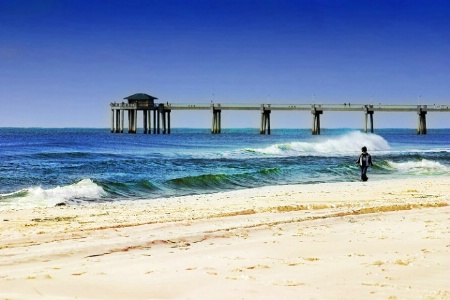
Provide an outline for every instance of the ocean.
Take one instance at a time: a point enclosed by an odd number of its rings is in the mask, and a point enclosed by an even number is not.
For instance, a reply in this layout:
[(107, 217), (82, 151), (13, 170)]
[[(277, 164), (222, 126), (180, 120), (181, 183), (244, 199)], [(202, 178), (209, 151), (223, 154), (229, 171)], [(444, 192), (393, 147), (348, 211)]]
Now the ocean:
[(60, 203), (71, 205), (104, 202), (129, 201), (211, 193), (264, 186), (359, 181), (359, 168), (356, 162), (362, 146), (366, 146), (374, 161), (374, 166), (368, 170), (369, 181), (374, 180), (428, 176), (450, 176), (450, 129), (429, 129), (427, 135), (417, 135), (415, 129), (377, 129), (375, 135), (352, 129), (323, 129), (320, 136), (313, 136), (310, 129), (272, 129), (272, 135), (260, 135), (258, 129), (224, 129), (221, 134), (211, 134), (210, 129), (172, 129), (171, 135), (114, 134), (107, 129), (39, 129), (0, 128), (0, 210), (41, 206), (53, 206)]

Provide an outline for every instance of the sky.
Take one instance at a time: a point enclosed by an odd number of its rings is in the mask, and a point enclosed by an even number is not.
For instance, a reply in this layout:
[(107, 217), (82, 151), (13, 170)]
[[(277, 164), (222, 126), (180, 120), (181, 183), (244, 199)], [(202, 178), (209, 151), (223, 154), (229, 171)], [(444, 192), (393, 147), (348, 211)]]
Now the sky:
[[(262, 103), (291, 104), (331, 103), (434, 104), (450, 104), (450, 1), (434, 0), (370, 0), (168, 0), (128, 1), (78, 0), (0, 0), (0, 127), (79, 127), (110, 128), (110, 102), (122, 102), (124, 97), (140, 92), (158, 97), (160, 102), (181, 103)], [(310, 128), (312, 121), (310, 112), (271, 112), (271, 128)], [(208, 111), (189, 112), (172, 111), (172, 127), (211, 127), (212, 113)], [(321, 117), (321, 127), (326, 128), (346, 127), (363, 128), (364, 113), (325, 113)], [(374, 114), (374, 127), (417, 127), (417, 113), (383, 113)], [(223, 111), (221, 128), (238, 127), (259, 127), (260, 112)], [(429, 113), (426, 120), (429, 128), (450, 128), (450, 113)]]

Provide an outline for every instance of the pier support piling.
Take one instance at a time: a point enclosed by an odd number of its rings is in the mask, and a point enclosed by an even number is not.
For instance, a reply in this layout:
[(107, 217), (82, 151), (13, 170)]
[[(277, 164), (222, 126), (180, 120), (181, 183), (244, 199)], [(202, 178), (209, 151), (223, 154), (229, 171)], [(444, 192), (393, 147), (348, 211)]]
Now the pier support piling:
[(221, 109), (218, 109), (214, 107), (214, 104), (212, 104), (211, 107), (213, 114), (212, 122), (212, 126), (211, 133), (214, 134), (220, 134), (221, 132)]
[(312, 134), (315, 135), (320, 135), (320, 116), (323, 112), (324, 111), (319, 108), (317, 108), (314, 104), (311, 109), (311, 112), (313, 115)]
[(121, 126), (120, 110), (116, 110), (116, 120), (115, 129), (115, 133), (120, 133), (120, 124)]
[(266, 107), (263, 105), (261, 105), (261, 119), (260, 134), (266, 134), (266, 130), (267, 132), (267, 134), (269, 135), (271, 134), (270, 121), (270, 116), (271, 112), (270, 108)]
[(120, 133), (123, 133), (124, 131), (124, 110), (122, 109), (120, 109)]
[(170, 116), (171, 110), (166, 110), (167, 116), (167, 121), (168, 121), (167, 126), (167, 130), (168, 132), (166, 133), (170, 134), (171, 132), (171, 120)]
[(148, 117), (147, 110), (143, 110), (143, 124), (144, 134), (147, 134), (148, 132), (148, 120), (147, 115)]
[(164, 107), (164, 104), (159, 104), (158, 108), (157, 119), (158, 117), (157, 124), (157, 134), (160, 134), (162, 129), (162, 134), (170, 134), (171, 130), (170, 117), (171, 110)]
[(366, 105), (364, 111), (365, 109), (365, 117), (364, 132), (367, 133), (367, 128), (368, 118), (370, 121), (370, 132), (372, 133), (374, 132), (373, 119), (374, 110), (373, 109), (373, 105)]
[(163, 109), (160, 113), (161, 113), (162, 127), (162, 133), (165, 134), (166, 134), (166, 115)]
[(153, 110), (148, 110), (146, 111), (147, 119), (147, 125), (146, 130), (147, 134), (151, 134), (151, 111)]
[(134, 117), (133, 121), (134, 119), (133, 129), (134, 133), (137, 133), (137, 129), (138, 125), (137, 120), (138, 122), (137, 118), (138, 120), (138, 114), (137, 112), (139, 111), (135, 110), (133, 111), (134, 113)]
[(115, 132), (114, 123), (114, 109), (111, 109), (111, 133), (114, 133)]
[(153, 134), (156, 134), (157, 132), (157, 122), (159, 122), (159, 119), (157, 117), (157, 110), (155, 109), (153, 109)]
[(132, 111), (128, 110), (128, 133), (131, 133), (131, 112)]
[(137, 133), (137, 110), (135, 109), (133, 109), (128, 111), (129, 113), (129, 128), (128, 132), (133, 134)]
[(132, 110), (128, 110), (128, 133), (135, 133), (133, 127), (134, 129), (134, 111)]
[(418, 125), (417, 134), (421, 135), (422, 134), (427, 134), (426, 119), (427, 110), (427, 106), (425, 105), (418, 105), (417, 109), (418, 117)]
[(159, 110), (158, 109), (157, 118), (157, 132), (155, 133), (160, 134), (161, 122), (161, 114)]
[(221, 110), (213, 110), (213, 111), (212, 130), (210, 131), (214, 134), (220, 134), (221, 132)]

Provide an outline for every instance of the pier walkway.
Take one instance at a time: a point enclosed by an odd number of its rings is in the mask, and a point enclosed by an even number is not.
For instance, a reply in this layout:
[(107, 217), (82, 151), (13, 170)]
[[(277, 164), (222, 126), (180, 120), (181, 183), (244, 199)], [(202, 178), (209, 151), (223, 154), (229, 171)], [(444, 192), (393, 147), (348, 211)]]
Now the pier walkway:
[(212, 112), (212, 123), (211, 132), (217, 134), (221, 132), (221, 115), (222, 111), (230, 110), (246, 110), (257, 111), (261, 114), (260, 131), (261, 134), (270, 134), (271, 130), (270, 117), (272, 111), (310, 111), (312, 115), (312, 134), (316, 135), (320, 134), (320, 116), (326, 112), (359, 112), (365, 114), (364, 131), (374, 133), (374, 114), (377, 112), (408, 112), (417, 113), (418, 117), (417, 134), (427, 134), (426, 119), (427, 112), (450, 112), (450, 105), (382, 105), (343, 103), (345, 104), (234, 104), (214, 103), (206, 104), (164, 103), (156, 104), (147, 102), (143, 105), (138, 101), (133, 103), (111, 103), (111, 132), (122, 133), (124, 130), (124, 111), (128, 111), (128, 119), (129, 123), (128, 130), (129, 133), (136, 133), (137, 125), (137, 111), (143, 111), (143, 123), (144, 133), (151, 133), (153, 128), (153, 134), (170, 134), (170, 117), (171, 111), (208, 110)]

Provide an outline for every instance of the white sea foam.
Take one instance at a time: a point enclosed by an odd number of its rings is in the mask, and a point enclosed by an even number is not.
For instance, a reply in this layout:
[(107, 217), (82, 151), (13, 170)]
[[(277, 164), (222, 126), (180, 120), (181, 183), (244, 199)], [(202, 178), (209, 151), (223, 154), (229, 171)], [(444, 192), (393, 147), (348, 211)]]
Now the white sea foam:
[(438, 162), (424, 159), (418, 161), (397, 162), (387, 161), (388, 165), (392, 168), (398, 170), (399, 172), (411, 174), (424, 175), (450, 174), (450, 167), (442, 164)]
[(342, 155), (359, 153), (362, 146), (366, 146), (370, 151), (383, 151), (391, 149), (388, 142), (378, 135), (374, 134), (367, 134), (357, 131), (336, 137), (324, 139), (318, 139), (318, 141), (300, 142), (294, 142), (279, 144), (275, 144), (265, 148), (245, 149), (248, 151), (267, 155), (282, 156), (298, 156), (307, 155), (320, 156), (333, 154), (334, 155)]
[(66, 203), (74, 200), (93, 199), (101, 198), (106, 193), (103, 188), (94, 183), (91, 179), (84, 179), (76, 183), (70, 185), (48, 189), (44, 189), (41, 187), (32, 187), (13, 193), (0, 195), (0, 210), (10, 208), (24, 208), (37, 207), (54, 206), (59, 203)]

